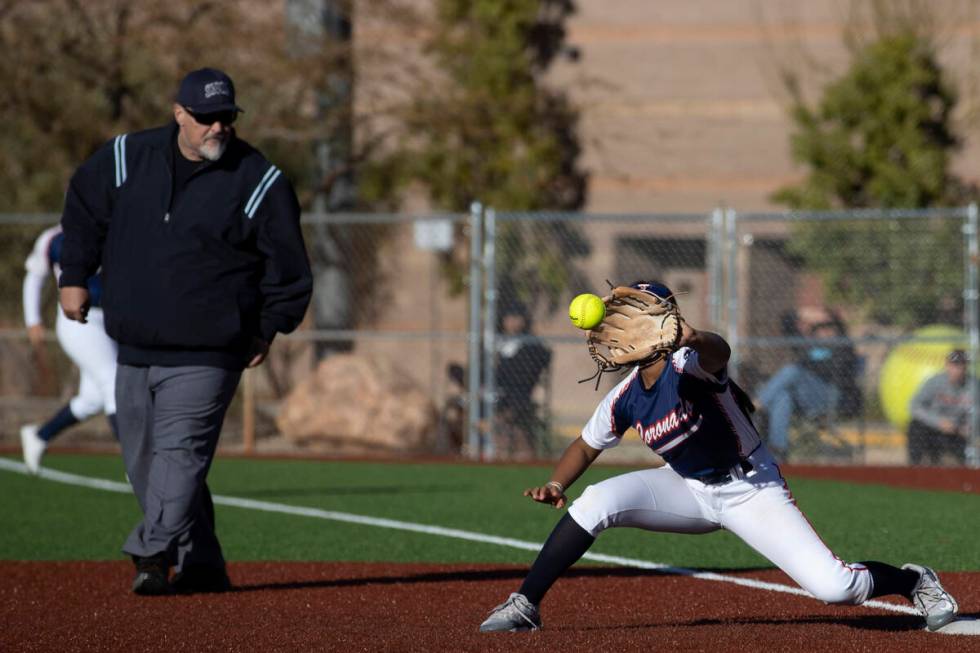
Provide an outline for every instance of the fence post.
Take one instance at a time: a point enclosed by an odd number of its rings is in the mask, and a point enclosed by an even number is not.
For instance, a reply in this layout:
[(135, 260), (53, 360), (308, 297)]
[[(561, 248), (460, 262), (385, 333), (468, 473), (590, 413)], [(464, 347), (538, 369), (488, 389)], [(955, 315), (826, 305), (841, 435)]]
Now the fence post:
[(242, 403), (243, 419), (242, 423), (243, 441), (243, 452), (246, 454), (252, 454), (255, 450), (256, 428), (255, 429), (256, 421), (255, 417), (256, 409), (255, 395), (254, 370), (250, 370), (246, 369), (243, 374), (242, 385)]
[(978, 289), (978, 256), (980, 256), (980, 243), (978, 243), (978, 207), (975, 202), (968, 206), (967, 222), (963, 230), (966, 237), (965, 267), (966, 287), (964, 295), (965, 325), (968, 331), (970, 351), (970, 366), (968, 376), (972, 400), (969, 436), (966, 451), (966, 462), (971, 467), (980, 467), (980, 405), (980, 387), (976, 375), (976, 367), (980, 354), (980, 302), (980, 289)]
[(737, 224), (737, 213), (734, 209), (728, 208), (724, 210), (726, 222), (727, 280), (727, 319), (726, 338), (731, 348), (731, 356), (728, 367), (730, 377), (737, 377), (740, 356), (739, 347), (739, 330), (738, 326), (739, 316), (739, 267), (738, 263), (739, 251)]
[(497, 296), (495, 266), (496, 225), (494, 208), (488, 208), (484, 216), (484, 236), (483, 265), (485, 277), (485, 289), (484, 298), (485, 302), (483, 338), (483, 415), (482, 428), (484, 439), (484, 459), (491, 460), (495, 458), (494, 429), (494, 419), (496, 396), (496, 384), (494, 364), (496, 348), (496, 302)]
[(722, 330), (723, 320), (724, 270), (724, 251), (725, 235), (724, 228), (725, 214), (723, 208), (717, 208), (712, 211), (710, 221), (708, 249), (708, 268), (710, 295), (709, 300), (709, 317), (711, 328), (718, 331)]
[(470, 458), (479, 459), (482, 447), (480, 430), (481, 396), (481, 370), (482, 358), (480, 347), (483, 287), (481, 261), (483, 246), (483, 208), (480, 202), (473, 202), (470, 207), (469, 225), (470, 231), (468, 357), (467, 400), (467, 454)]

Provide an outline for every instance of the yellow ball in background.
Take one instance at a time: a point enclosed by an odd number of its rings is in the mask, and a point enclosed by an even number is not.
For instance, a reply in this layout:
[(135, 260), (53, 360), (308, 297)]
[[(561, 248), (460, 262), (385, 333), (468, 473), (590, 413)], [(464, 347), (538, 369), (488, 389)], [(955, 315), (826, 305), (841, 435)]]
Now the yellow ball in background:
[(594, 328), (600, 324), (605, 316), (605, 306), (602, 300), (599, 296), (589, 293), (583, 293), (575, 297), (570, 304), (569, 309), (569, 316), (572, 322), (578, 329), (589, 330)]
[(905, 429), (911, 419), (910, 410), (910, 403), (917, 391), (927, 379), (943, 370), (947, 354), (954, 349), (966, 347), (965, 333), (958, 328), (946, 325), (932, 325), (916, 330), (912, 335), (917, 338), (933, 339), (933, 342), (911, 342), (898, 345), (888, 355), (881, 370), (879, 384), (879, 396), (884, 413), (888, 420), (899, 429)]

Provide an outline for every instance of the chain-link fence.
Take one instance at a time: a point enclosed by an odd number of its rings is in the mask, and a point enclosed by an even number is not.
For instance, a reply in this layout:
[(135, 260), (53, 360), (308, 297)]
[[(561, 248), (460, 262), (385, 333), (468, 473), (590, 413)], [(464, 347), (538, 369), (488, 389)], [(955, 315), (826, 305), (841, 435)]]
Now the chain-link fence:
[(566, 309), (571, 298), (584, 291), (604, 295), (610, 284), (621, 285), (640, 279), (661, 279), (684, 296), (683, 311), (693, 323), (707, 325), (719, 321), (718, 291), (710, 284), (719, 277), (723, 260), (717, 246), (721, 224), (716, 215), (597, 215), (525, 213), (497, 213), (491, 210), (483, 213), (486, 238), (482, 259), (486, 308), (482, 351), (485, 374), (484, 393), (479, 398), (484, 420), (471, 430), (470, 448), (488, 456), (509, 458), (558, 453), (579, 432), (601, 398), (619, 379), (618, 375), (603, 375), (598, 384), (593, 377), (597, 367), (587, 352), (584, 335), (570, 324)]
[(944, 210), (843, 213), (749, 214), (733, 216), (731, 267), (737, 280), (733, 293), (737, 308), (727, 328), (736, 345), (735, 372), (761, 405), (760, 425), (774, 448), (782, 450), (794, 461), (822, 460), (888, 463), (926, 462), (907, 446), (909, 429), (951, 420), (929, 435), (928, 458), (937, 463), (963, 464), (969, 456), (974, 463), (976, 386), (972, 376), (943, 389), (941, 394), (928, 399), (919, 392), (929, 377), (946, 373), (945, 356), (962, 347), (976, 361), (976, 291), (968, 250), (975, 245), (973, 208)]
[[(501, 212), (475, 205), (469, 215), (306, 215), (303, 221), (315, 277), (315, 297), (306, 321), (294, 335), (278, 338), (267, 364), (246, 374), (223, 438), (267, 451), (304, 445), (335, 452), (427, 451), (497, 460), (555, 456), (577, 435), (602, 396), (619, 378), (608, 375), (578, 384), (596, 371), (581, 333), (570, 326), (565, 310), (572, 296), (642, 279), (662, 280), (678, 294), (681, 310), (693, 325), (722, 333), (733, 345), (732, 374), (761, 407), (754, 419), (772, 446), (793, 462), (976, 464), (976, 383), (969, 373), (962, 384), (927, 380), (958, 369), (945, 358), (959, 348), (974, 362), (978, 353), (976, 208), (924, 211), (743, 214), (727, 209), (680, 215), (605, 215)], [(48, 331), (46, 355), (32, 349), (23, 329), (21, 299), (24, 260), (40, 230), (58, 220), (56, 215), (0, 216), (0, 307), (0, 404), (3, 408), (2, 435), (10, 437), (22, 423), (42, 421), (75, 393), (78, 374)], [(78, 428), (66, 440), (110, 437), (100, 420)], [(627, 437), (615, 456), (650, 456), (636, 437)], [(50, 330), (56, 308), (53, 282), (44, 293), (45, 316)]]
[[(464, 403), (456, 369), (465, 368), (467, 352), (468, 302), (465, 286), (468, 215), (305, 215), (303, 223), (317, 293), (304, 322), (294, 334), (278, 337), (265, 364), (245, 373), (239, 393), (228, 412), (222, 443), (274, 451), (303, 446), (329, 452), (382, 454), (406, 449), (446, 453), (461, 450)], [(59, 220), (53, 215), (0, 216), (0, 260), (5, 272), (0, 283), (0, 378), (1, 436), (12, 439), (23, 424), (45, 422), (78, 391), (79, 373), (58, 345), (54, 330), (58, 294), (51, 276), (43, 293), (43, 312), (47, 333), (44, 349), (33, 349), (25, 332), (21, 304), (25, 261), (38, 235)], [(92, 419), (58, 436), (58, 443), (113, 442), (103, 420)]]
[[(618, 285), (641, 279), (661, 280), (679, 295), (679, 305), (690, 324), (722, 333), (734, 347), (730, 371), (757, 404), (756, 425), (781, 458), (796, 462), (842, 462), (864, 464), (977, 464), (977, 384), (970, 365), (946, 361), (951, 352), (962, 349), (970, 362), (978, 360), (976, 207), (932, 210), (743, 214), (725, 208), (701, 215), (632, 215), (532, 214), (484, 212), (485, 320), (497, 326), (484, 335), (485, 368), (501, 367), (500, 373), (486, 377), (480, 400), (484, 417), (469, 430), (475, 446), (498, 456), (521, 451), (521, 442), (504, 430), (514, 419), (509, 395), (515, 387), (524, 397), (533, 378), (543, 379), (516, 422), (536, 425), (539, 451), (553, 452), (556, 443), (576, 435), (602, 396), (619, 378), (604, 378), (601, 386), (574, 383), (594, 371), (582, 336), (569, 327), (563, 308), (579, 292), (603, 293), (609, 281)], [(494, 312), (516, 312), (529, 313), (534, 337), (550, 350), (549, 369), (538, 375), (539, 361), (529, 356), (517, 385), (503, 372), (501, 354), (515, 337)]]

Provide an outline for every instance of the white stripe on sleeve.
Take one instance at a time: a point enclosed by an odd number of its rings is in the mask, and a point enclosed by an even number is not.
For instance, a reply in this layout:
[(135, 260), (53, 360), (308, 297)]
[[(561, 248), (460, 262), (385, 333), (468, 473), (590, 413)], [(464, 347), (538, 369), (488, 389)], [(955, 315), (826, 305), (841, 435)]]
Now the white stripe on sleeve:
[(115, 174), (116, 188), (120, 187), (125, 182), (127, 177), (126, 154), (125, 144), (127, 135), (123, 134), (116, 137), (114, 144)]
[(621, 440), (621, 435), (616, 432), (614, 411), (617, 402), (625, 392), (629, 384), (639, 374), (639, 368), (634, 368), (633, 372), (619, 383), (606, 394), (583, 429), (581, 437), (591, 448), (603, 450), (617, 446)]
[(258, 207), (261, 203), (269, 188), (282, 172), (273, 165), (269, 169), (265, 174), (251, 196), (245, 207), (244, 212), (249, 219), (253, 218)]

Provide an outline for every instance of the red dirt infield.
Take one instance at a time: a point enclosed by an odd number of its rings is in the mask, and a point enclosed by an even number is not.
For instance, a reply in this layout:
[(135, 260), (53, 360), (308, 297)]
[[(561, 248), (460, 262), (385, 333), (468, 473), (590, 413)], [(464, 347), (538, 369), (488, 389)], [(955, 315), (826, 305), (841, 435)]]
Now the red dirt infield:
[[(913, 651), (980, 651), (980, 636), (927, 633), (920, 618), (875, 608), (827, 606), (814, 599), (704, 580), (624, 568), (575, 567), (557, 583), (541, 606), (545, 629), (532, 633), (480, 634), (476, 629), (489, 610), (519, 586), (527, 568), (510, 566), (367, 563), (231, 563), (229, 568), (236, 590), (225, 594), (145, 598), (129, 593), (134, 568), (126, 561), (94, 562), (0, 562), (0, 651), (507, 651), (616, 651), (651, 650), (728, 652), (749, 650), (806, 652), (867, 651), (874, 653)], [(980, 489), (980, 471), (963, 469), (796, 467), (785, 468), (788, 476), (814, 477), (973, 493)], [(944, 585), (959, 601), (961, 616), (980, 617), (980, 572), (940, 573)], [(794, 585), (782, 572), (771, 570), (714, 570), (720, 573)]]
[[(436, 565), (320, 563), (232, 563), (229, 570), (237, 589), (227, 594), (151, 598), (134, 596), (127, 591), (134, 571), (128, 562), (0, 562), (0, 651), (536, 651), (659, 650), (692, 651), (764, 650), (769, 651), (980, 651), (980, 637), (926, 633), (917, 617), (872, 608), (827, 606), (813, 599), (640, 570), (590, 567), (574, 568), (556, 584), (541, 608), (545, 629), (532, 633), (480, 634), (476, 629), (489, 610), (518, 586), (526, 568), (479, 565)], [(959, 601), (962, 615), (980, 614), (980, 573), (944, 573), (941, 580)], [(722, 572), (790, 584), (780, 571)]]
[(962, 467), (899, 467), (827, 466), (781, 465), (780, 467), (786, 477), (799, 477), (863, 483), (871, 483), (916, 489), (937, 490), (980, 494), (980, 469), (973, 469)]

